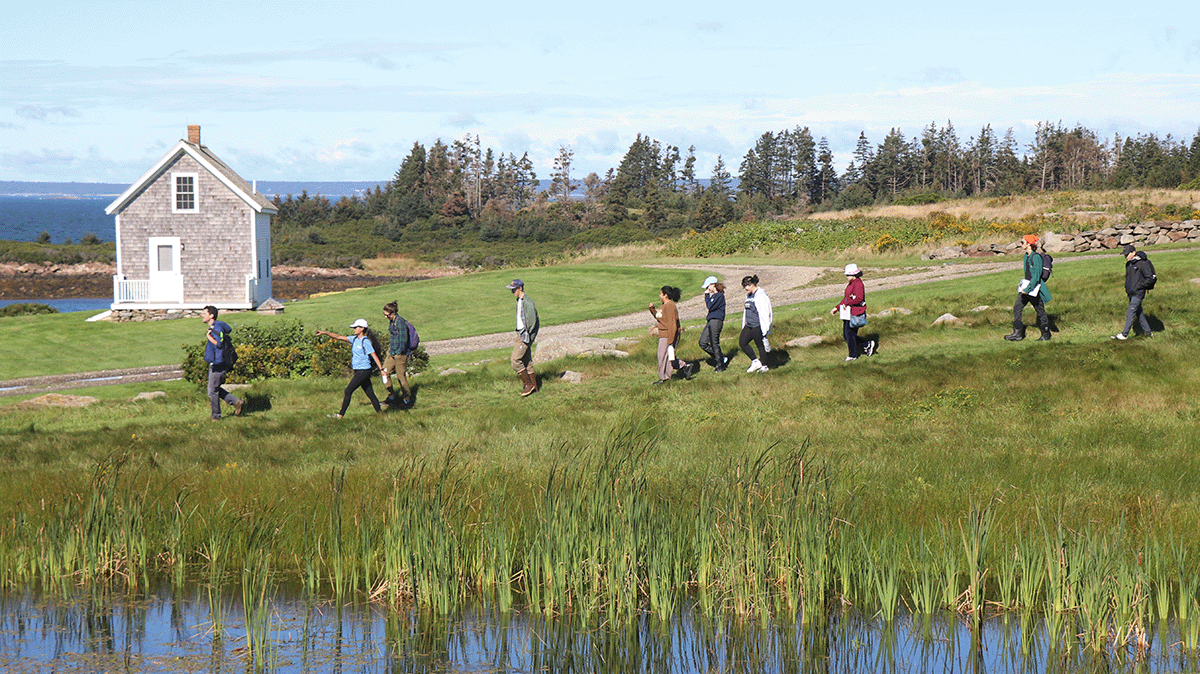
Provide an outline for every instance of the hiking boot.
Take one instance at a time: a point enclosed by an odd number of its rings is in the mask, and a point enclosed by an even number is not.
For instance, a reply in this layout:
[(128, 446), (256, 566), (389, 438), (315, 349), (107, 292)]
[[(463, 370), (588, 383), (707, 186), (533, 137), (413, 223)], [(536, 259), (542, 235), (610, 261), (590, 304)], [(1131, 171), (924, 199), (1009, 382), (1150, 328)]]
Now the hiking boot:
[(1050, 330), (1046, 329), (1042, 329), (1041, 334), (1037, 341), (1050, 341), (1052, 337)]
[(1022, 341), (1025, 337), (1025, 328), (1023, 325), (1019, 328), (1014, 327), (1013, 333), (1004, 336), (1004, 339), (1010, 341)]
[(236, 404), (235, 402), (234, 409), (234, 414), (239, 417), (243, 415), (243, 411), (245, 404), (245, 400), (240, 400), (240, 398)]

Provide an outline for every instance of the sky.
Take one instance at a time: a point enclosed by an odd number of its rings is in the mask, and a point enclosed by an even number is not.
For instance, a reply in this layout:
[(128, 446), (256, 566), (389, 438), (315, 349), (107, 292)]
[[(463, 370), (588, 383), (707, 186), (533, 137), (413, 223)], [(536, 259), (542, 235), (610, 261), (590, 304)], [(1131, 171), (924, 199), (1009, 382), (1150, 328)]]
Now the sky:
[(1009, 127), (1024, 147), (1039, 121), (1083, 126), (1106, 138), (1151, 133), (1190, 141), (1200, 129), (1200, 2), (1161, 1), (952, 3), (844, 2), (611, 2), (603, 3), (253, 0), (172, 2), (39, 0), (4, 9), (0, 27), (0, 180), (133, 183), (195, 124), (202, 126), (202, 141), (246, 180), (389, 180), (414, 145), (474, 137), (497, 153), (530, 154), (539, 177), (548, 178), (560, 147), (573, 151), (573, 177), (614, 169), (639, 133), (682, 150), (695, 146), (698, 177), (708, 178), (719, 154), (735, 176), (742, 157), (762, 133), (808, 127), (815, 138), (827, 138), (840, 167), (849, 162), (860, 132), (876, 147), (893, 127), (911, 139), (931, 125), (952, 125), (964, 144), (988, 124), (1001, 137)]

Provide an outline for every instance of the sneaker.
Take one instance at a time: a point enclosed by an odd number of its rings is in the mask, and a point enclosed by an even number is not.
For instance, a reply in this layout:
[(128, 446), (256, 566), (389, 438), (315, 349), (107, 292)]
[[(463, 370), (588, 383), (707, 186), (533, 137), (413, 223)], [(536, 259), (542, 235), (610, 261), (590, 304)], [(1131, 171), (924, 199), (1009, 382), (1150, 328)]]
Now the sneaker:
[(650, 384), (653, 385), (660, 385), (670, 380), (662, 379), (661, 379), (655, 381)]
[(325, 415), (329, 418), (334, 419), (341, 419), (343, 415), (336, 413), (332, 414), (329, 414)]
[(874, 340), (870, 340), (866, 346), (865, 352), (867, 356), (873, 356), (876, 350), (877, 342)]
[(857, 360), (857, 357), (852, 357), (848, 356), (845, 360), (847, 362), (853, 361)]
[(762, 363), (758, 359), (754, 359), (751, 363), (749, 367), (746, 371), (748, 373), (752, 373), (758, 371), (762, 368)]
[(768, 366), (764, 365), (762, 365), (758, 370), (758, 372), (765, 372), (769, 371), (769, 370)]
[(1123, 333), (1119, 333), (1117, 334), (1112, 336), (1111, 339), (1120, 340), (1120, 341), (1124, 341), (1128, 339), (1127, 335)]
[(733, 357), (727, 355), (723, 357), (723, 361), (721, 367), (722, 371), (723, 370), (727, 367)]
[(401, 403), (402, 406), (408, 407), (412, 405), (412, 401), (411, 399), (406, 397), (407, 398), (402, 398)]

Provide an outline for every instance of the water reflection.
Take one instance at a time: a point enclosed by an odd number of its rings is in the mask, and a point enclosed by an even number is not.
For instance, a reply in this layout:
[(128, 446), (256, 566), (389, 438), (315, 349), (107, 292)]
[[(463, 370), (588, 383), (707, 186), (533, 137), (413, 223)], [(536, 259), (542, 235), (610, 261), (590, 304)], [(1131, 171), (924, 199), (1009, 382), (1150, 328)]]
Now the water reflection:
[(1089, 656), (1069, 639), (1050, 649), (1052, 641), (1072, 629), (1070, 619), (1043, 621), (1010, 615), (985, 621), (981, 634), (973, 633), (968, 624), (945, 615), (917, 616), (901, 611), (889, 626), (850, 609), (835, 611), (824, 620), (783, 624), (759, 620), (706, 618), (688, 602), (668, 621), (648, 614), (621, 626), (573, 616), (546, 618), (480, 604), (448, 621), (409, 611), (389, 611), (376, 604), (335, 604), (300, 595), (278, 596), (268, 601), (264, 635), (248, 640), (245, 608), (238, 597), (227, 595), (211, 606), (206, 589), (184, 590), (165, 586), (143, 595), (89, 590), (51, 596), (22, 591), (0, 595), (0, 671), (111, 672), (500, 672), (615, 673), (768, 672), (810, 674), (853, 672), (1165, 672), (1196, 667), (1170, 645), (1178, 640), (1164, 628), (1145, 660), (1130, 652), (1116, 650)]

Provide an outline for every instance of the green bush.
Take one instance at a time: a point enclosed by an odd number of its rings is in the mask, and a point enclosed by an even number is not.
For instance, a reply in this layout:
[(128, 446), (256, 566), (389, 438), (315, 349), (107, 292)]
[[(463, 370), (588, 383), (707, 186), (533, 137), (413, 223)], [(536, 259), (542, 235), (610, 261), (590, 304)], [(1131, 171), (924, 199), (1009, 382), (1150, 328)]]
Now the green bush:
[(0, 317), (8, 317), (26, 315), (48, 314), (59, 313), (57, 309), (48, 305), (39, 303), (16, 303), (0, 307)]

